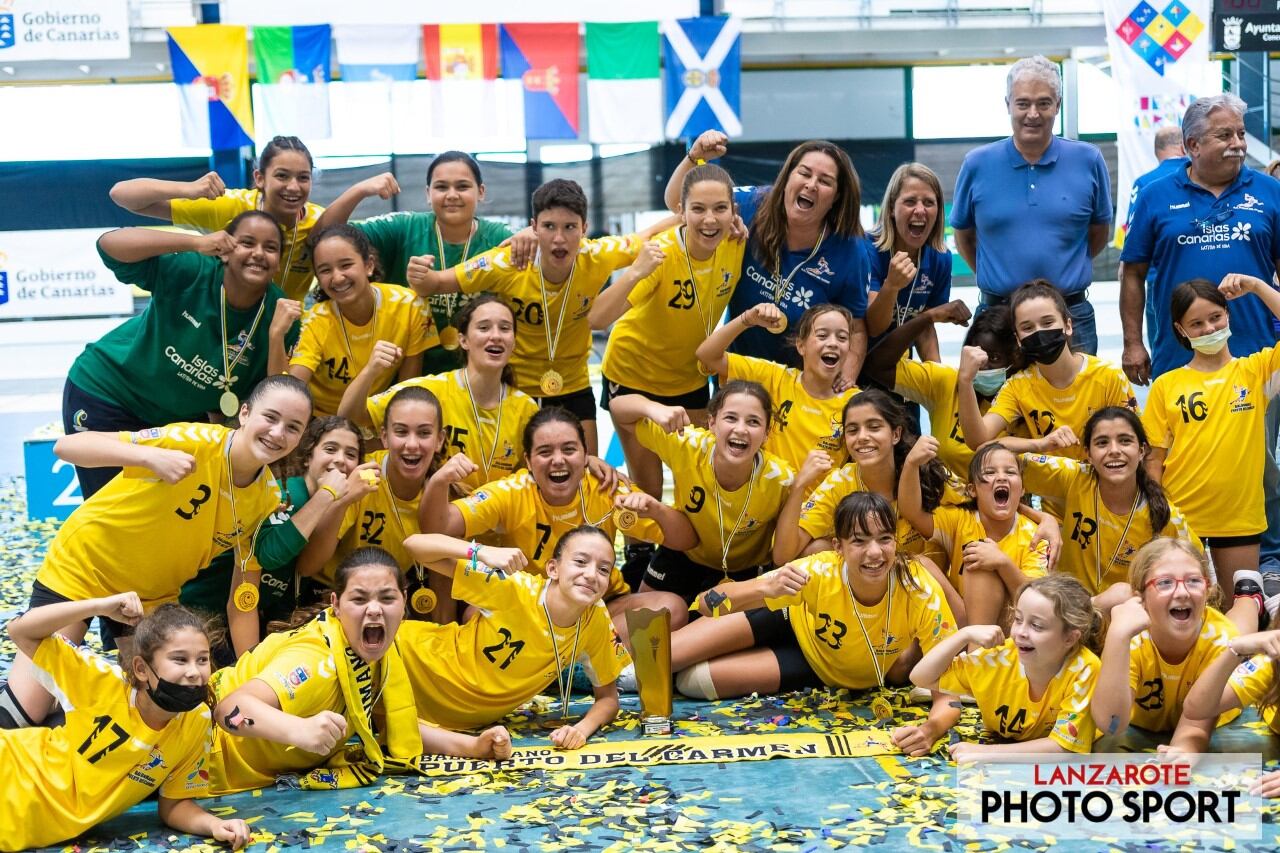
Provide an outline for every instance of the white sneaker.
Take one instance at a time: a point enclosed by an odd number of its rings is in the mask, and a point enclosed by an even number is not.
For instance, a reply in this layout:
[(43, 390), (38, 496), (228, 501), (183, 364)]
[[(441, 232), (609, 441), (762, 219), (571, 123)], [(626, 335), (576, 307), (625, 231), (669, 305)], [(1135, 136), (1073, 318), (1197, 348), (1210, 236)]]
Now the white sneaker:
[(638, 686), (635, 674), (634, 663), (628, 663), (619, 674), (616, 683), (617, 688), (620, 693), (634, 694), (638, 692)]

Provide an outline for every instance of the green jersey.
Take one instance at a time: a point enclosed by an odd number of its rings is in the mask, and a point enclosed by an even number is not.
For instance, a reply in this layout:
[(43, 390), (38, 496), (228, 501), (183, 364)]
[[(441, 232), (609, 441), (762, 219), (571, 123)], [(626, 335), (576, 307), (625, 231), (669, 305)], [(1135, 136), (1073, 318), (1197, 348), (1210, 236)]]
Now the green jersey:
[[(117, 261), (99, 248), (99, 256), (120, 282), (134, 284), (152, 293), (146, 309), (87, 346), (71, 367), (68, 377), (76, 386), (157, 426), (179, 421), (204, 421), (208, 412), (219, 410), (219, 398), (229, 387), (242, 401), (267, 373), (270, 325), (277, 301), (286, 297), (279, 287), (271, 283), (259, 305), (245, 310), (226, 306), (226, 357), (234, 362), (243, 347), (248, 350), (233, 369), (230, 384), (225, 380), (221, 312), (223, 265), (219, 260), (192, 252), (167, 254), (134, 263)], [(285, 339), (291, 348), (299, 335), (296, 323)]]
[[(476, 218), (476, 231), (468, 244), (444, 243), (442, 252), (436, 233), (436, 216), (434, 212), (395, 212), (351, 224), (364, 233), (378, 253), (384, 282), (408, 285), (406, 274), (410, 257), (429, 254), (436, 257), (436, 269), (447, 269), (497, 246), (513, 234), (506, 225), (499, 222)], [(429, 300), (437, 330), (442, 330), (451, 325), (452, 318), (470, 297), (459, 293), (432, 295)], [(424, 353), (423, 375), (434, 375), (455, 369), (461, 364), (458, 352), (436, 347)]]

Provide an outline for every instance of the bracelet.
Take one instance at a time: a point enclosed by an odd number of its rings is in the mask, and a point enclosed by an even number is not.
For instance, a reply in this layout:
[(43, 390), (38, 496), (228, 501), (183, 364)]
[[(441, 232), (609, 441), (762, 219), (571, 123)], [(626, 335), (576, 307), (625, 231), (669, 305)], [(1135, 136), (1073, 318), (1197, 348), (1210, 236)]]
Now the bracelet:
[(331, 485), (324, 484), (317, 490), (317, 494), (321, 491), (326, 491), (331, 494), (332, 497), (335, 502), (340, 500), (340, 495)]
[(478, 557), (480, 546), (473, 540), (470, 544), (467, 553), (467, 558), (470, 562), (469, 571), (476, 571), (478, 566)]
[(694, 158), (691, 150), (686, 154), (686, 158), (695, 166), (705, 165), (706, 160), (699, 158)]

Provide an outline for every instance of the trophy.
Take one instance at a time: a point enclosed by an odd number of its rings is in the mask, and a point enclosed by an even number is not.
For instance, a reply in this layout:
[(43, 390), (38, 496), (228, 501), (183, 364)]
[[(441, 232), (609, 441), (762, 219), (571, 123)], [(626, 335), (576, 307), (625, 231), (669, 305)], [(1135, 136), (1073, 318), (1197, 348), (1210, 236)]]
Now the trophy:
[(626, 612), (626, 617), (632, 648), (632, 655), (641, 703), (643, 734), (648, 735), (668, 736), (672, 733), (673, 689), (671, 666), (670, 612), (664, 610), (638, 609)]

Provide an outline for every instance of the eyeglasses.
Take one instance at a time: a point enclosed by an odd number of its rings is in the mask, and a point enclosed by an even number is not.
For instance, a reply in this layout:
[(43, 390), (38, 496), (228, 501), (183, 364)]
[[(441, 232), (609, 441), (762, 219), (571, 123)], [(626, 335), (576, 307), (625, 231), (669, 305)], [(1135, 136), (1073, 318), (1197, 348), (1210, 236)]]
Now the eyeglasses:
[(1208, 585), (1204, 576), (1196, 575), (1185, 578), (1175, 578), (1171, 576), (1162, 576), (1154, 578), (1146, 582), (1145, 587), (1149, 589), (1153, 587), (1161, 594), (1171, 594), (1180, 583), (1188, 593), (1196, 593), (1204, 591)]
[(1200, 218), (1191, 220), (1191, 228), (1203, 231), (1207, 231), (1209, 227), (1222, 224), (1234, 216), (1235, 210), (1231, 207), (1227, 207), (1210, 215)]

